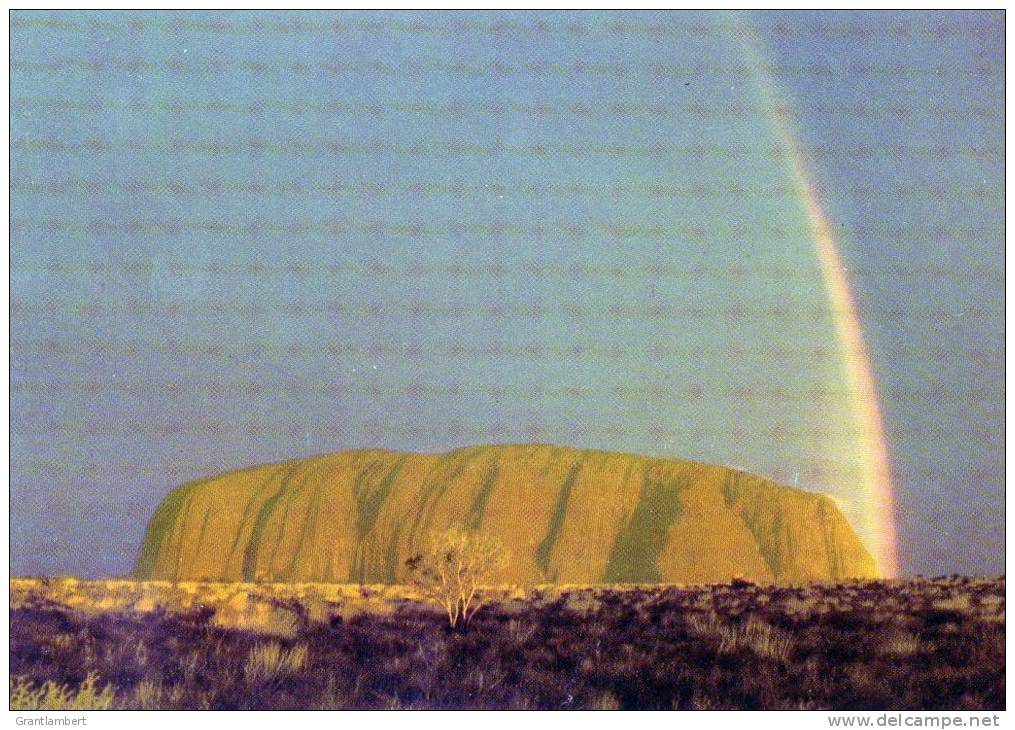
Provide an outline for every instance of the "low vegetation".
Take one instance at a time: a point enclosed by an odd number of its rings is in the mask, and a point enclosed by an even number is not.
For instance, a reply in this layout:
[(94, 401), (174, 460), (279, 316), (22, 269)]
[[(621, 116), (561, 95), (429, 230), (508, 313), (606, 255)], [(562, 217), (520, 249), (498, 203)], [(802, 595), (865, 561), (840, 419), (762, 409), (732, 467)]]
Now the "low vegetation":
[(12, 676), (10, 680), (10, 709), (15, 710), (102, 710), (111, 709), (114, 698), (113, 688), (108, 685), (101, 688), (97, 687), (97, 676), (93, 673), (89, 673), (80, 685), (73, 689), (65, 685), (60, 685), (51, 680), (45, 682), (37, 687), (24, 678)]
[(495, 583), (509, 563), (509, 553), (502, 542), (492, 535), (467, 531), (457, 526), (430, 536), (429, 550), (410, 558), (405, 562), (412, 576), (412, 581), (429, 600), (446, 611), (450, 627), (455, 628), (460, 620), (466, 624), (490, 597), (490, 591), (485, 587)]
[(297, 676), (305, 668), (307, 656), (307, 645), (300, 644), (287, 649), (278, 643), (272, 642), (256, 646), (250, 650), (244, 668), (244, 676), (248, 684), (255, 685), (276, 680), (287, 676)]
[(13, 708), (256, 709), (408, 708), (627, 709), (1001, 709), (1005, 707), (1004, 579), (947, 578), (763, 587), (747, 583), (694, 587), (546, 587), (527, 590), (504, 588), (465, 625), (451, 627), (445, 611), (432, 605), (415, 588), (231, 584), (151, 584), (122, 582), (12, 581), (11, 630), (11, 704)]

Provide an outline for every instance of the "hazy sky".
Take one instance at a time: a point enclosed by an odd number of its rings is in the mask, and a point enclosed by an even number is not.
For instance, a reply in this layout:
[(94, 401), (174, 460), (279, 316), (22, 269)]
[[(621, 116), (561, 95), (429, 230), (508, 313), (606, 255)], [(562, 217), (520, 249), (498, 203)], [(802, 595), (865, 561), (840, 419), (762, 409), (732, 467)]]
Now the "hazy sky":
[[(364, 446), (431, 451), (475, 443), (539, 441), (733, 464), (791, 484), (834, 494), (862, 533), (864, 504), (857, 487), (859, 459), (840, 349), (797, 182), (783, 155), (763, 77), (744, 66), (763, 58), (794, 124), (838, 239), (873, 359), (896, 480), (902, 563), (905, 573), (1003, 573), (1003, 13), (810, 14), (534, 13), (14, 13), (11, 39), (12, 572), (107, 575), (129, 572), (150, 511), (175, 484), (237, 466)], [(747, 47), (735, 28), (754, 28), (760, 41)]]

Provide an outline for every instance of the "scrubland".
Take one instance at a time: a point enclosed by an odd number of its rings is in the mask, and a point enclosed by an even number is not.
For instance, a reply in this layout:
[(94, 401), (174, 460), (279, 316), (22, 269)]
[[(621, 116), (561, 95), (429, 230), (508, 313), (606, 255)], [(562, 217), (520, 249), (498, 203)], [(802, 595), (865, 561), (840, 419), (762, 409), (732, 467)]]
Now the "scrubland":
[(944, 578), (759, 586), (744, 582), (706, 586), (498, 587), (467, 627), (449, 628), (446, 616), (407, 587), (306, 584), (193, 583), (17, 579), (11, 580), (11, 707), (15, 709), (361, 709), (370, 708), (629, 709), (1004, 709), (1005, 578)]

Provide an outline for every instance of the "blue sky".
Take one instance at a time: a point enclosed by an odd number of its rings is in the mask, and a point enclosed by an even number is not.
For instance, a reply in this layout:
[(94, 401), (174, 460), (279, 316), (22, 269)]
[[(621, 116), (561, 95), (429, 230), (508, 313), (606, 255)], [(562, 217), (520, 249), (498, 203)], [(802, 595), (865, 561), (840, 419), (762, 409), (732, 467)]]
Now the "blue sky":
[[(835, 333), (801, 202), (753, 76), (722, 15), (673, 13), (289, 14), (17, 12), (12, 33), (12, 572), (105, 575), (128, 572), (149, 514), (172, 486), (222, 469), (367, 445), (431, 451), (473, 443), (541, 441), (725, 463), (838, 496), (858, 521), (857, 449)], [(999, 13), (807, 14), (745, 14), (788, 106), (842, 247), (874, 362), (897, 480), (903, 568), (909, 573), (1003, 572), (1003, 16)]]

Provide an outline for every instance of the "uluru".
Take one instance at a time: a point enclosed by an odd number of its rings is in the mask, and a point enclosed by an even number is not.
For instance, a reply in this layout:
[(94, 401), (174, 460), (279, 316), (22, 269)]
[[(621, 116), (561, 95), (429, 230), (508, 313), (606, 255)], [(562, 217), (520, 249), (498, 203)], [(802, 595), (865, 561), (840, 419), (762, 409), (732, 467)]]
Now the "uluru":
[(350, 451), (234, 471), (178, 487), (165, 498), (152, 517), (135, 568), (135, 577), (144, 579), (309, 582), (395, 583), (406, 580), (405, 560), (423, 549), (431, 532), (455, 525), (497, 536), (513, 555), (503, 580), (515, 584), (698, 583), (726, 581), (735, 576), (766, 583), (872, 577), (877, 574), (875, 563), (830, 497), (784, 486), (731, 468), (670, 459), (542, 445), (500, 445), (463, 448), (443, 454), (401, 453), (383, 450)]

